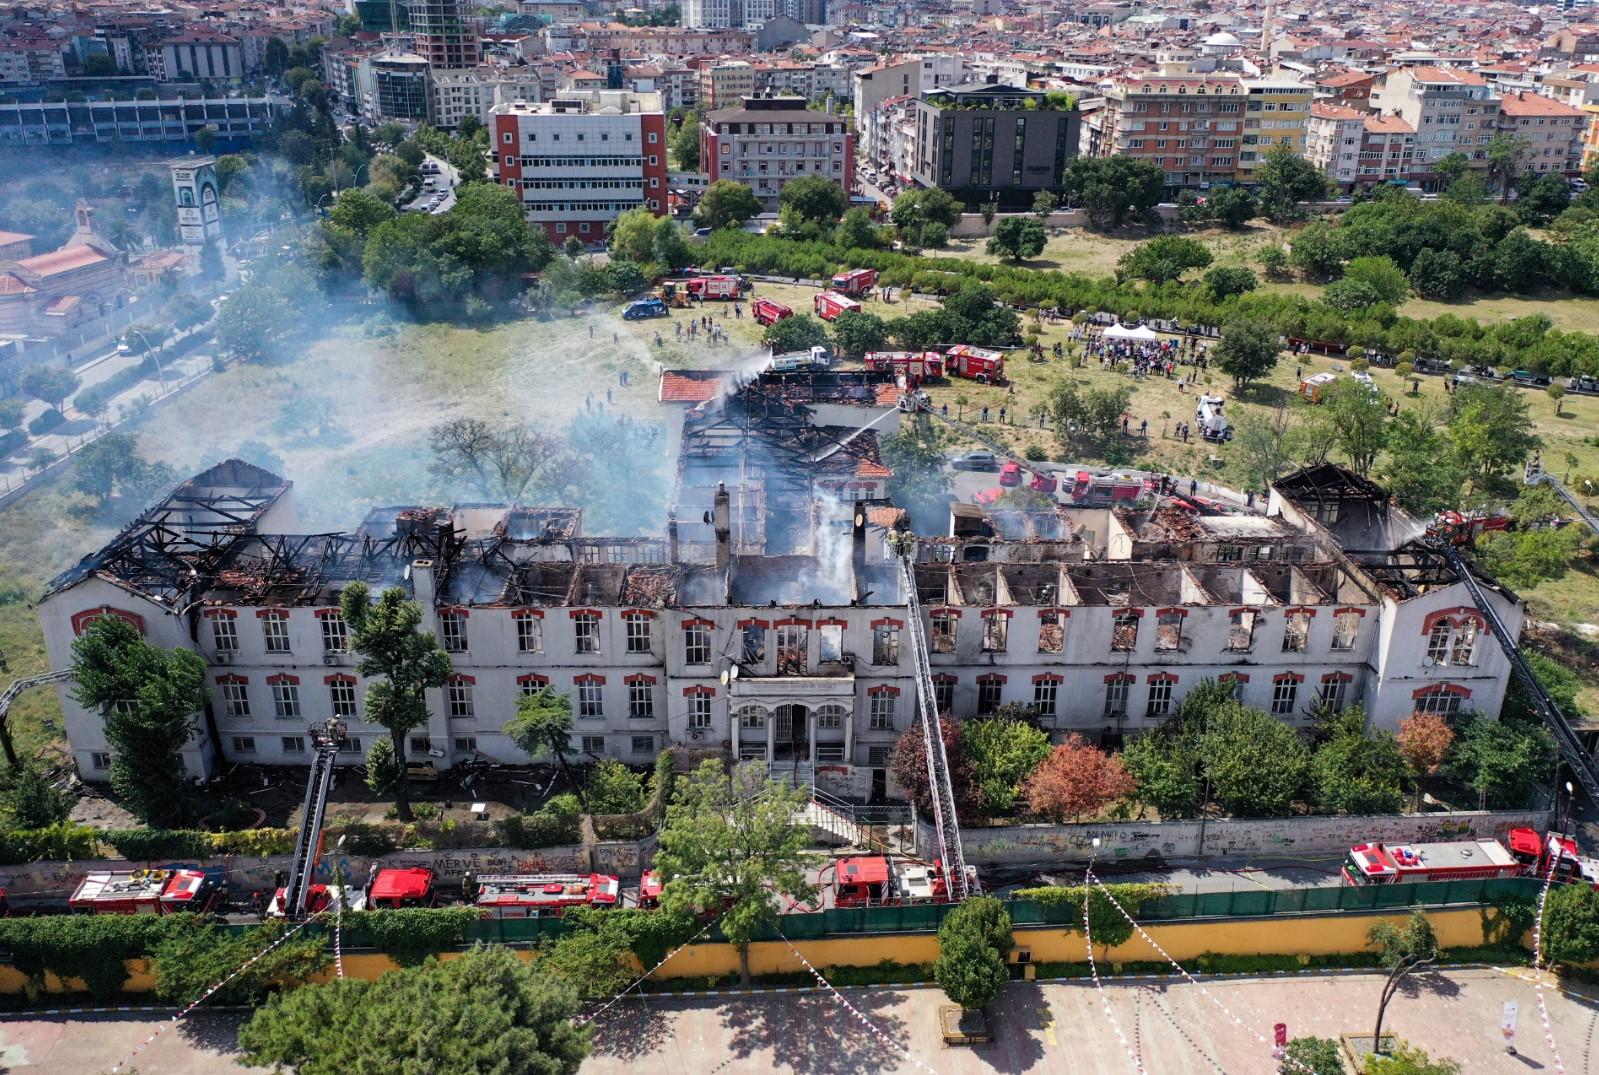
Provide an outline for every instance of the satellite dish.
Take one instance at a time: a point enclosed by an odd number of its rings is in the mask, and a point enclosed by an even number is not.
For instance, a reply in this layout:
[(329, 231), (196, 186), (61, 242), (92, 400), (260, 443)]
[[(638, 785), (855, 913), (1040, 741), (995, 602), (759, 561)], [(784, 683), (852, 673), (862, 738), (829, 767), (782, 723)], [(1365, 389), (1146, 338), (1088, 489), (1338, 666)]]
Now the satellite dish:
[(729, 686), (732, 679), (728, 670), (724, 670), (719, 677), (721, 684), (725, 687)]
[(739, 676), (739, 667), (736, 665), (731, 665), (727, 671), (727, 675), (730, 681), (736, 681)]

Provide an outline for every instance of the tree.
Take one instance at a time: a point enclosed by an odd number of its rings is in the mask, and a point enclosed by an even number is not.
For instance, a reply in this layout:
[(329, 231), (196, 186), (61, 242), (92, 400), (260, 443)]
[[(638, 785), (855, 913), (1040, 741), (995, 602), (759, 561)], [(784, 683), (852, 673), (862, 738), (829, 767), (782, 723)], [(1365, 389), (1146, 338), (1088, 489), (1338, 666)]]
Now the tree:
[(1542, 945), (1546, 960), (1551, 963), (1586, 964), (1599, 958), (1599, 893), (1590, 884), (1555, 885), (1546, 897), (1542, 927)]
[[(424, 610), (397, 587), (386, 589), (374, 604), (368, 585), (360, 580), (346, 584), (341, 596), (341, 613), (348, 628), (350, 650), (358, 655), (357, 672), (370, 680), (365, 697), (366, 721), (388, 729), (402, 774), (406, 758), (406, 734), (428, 721), (425, 690), (443, 687), (451, 672), (450, 660), (432, 634), (418, 631)], [(403, 823), (413, 820), (404, 775), (394, 782), (396, 814)]]
[(1328, 182), (1323, 173), (1288, 146), (1278, 144), (1266, 151), (1263, 162), (1256, 172), (1256, 199), (1263, 214), (1275, 224), (1283, 224), (1298, 219), (1301, 214), (1299, 203), (1326, 197)]
[(942, 309), (944, 327), (950, 338), (985, 347), (1008, 347), (1018, 339), (1020, 322), (1016, 312), (999, 303), (995, 292), (990, 286), (968, 278), (952, 293), (945, 298)]
[(1216, 345), (1212, 357), (1219, 369), (1232, 378), (1236, 387), (1240, 389), (1274, 369), (1279, 359), (1281, 345), (1277, 329), (1270, 322), (1261, 320), (1239, 320), (1225, 327), (1220, 342)]
[(170, 483), (176, 477), (171, 468), (163, 464), (151, 464), (139, 454), (137, 437), (124, 433), (109, 433), (87, 444), (74, 457), (74, 488), (94, 497), (103, 505), (118, 491), (126, 495), (145, 492)]
[(1058, 823), (1095, 816), (1107, 806), (1131, 794), (1135, 788), (1135, 781), (1120, 756), (1106, 754), (1075, 733), (1053, 749), (1023, 785), (1023, 793), (1031, 810)]
[(817, 891), (809, 879), (808, 833), (792, 821), (807, 799), (804, 790), (768, 778), (762, 768), (740, 764), (730, 773), (714, 758), (678, 781), (661, 829), (654, 867), (664, 882), (660, 903), (669, 912), (720, 913), (717, 921), (724, 936), (739, 949), (741, 983), (750, 984), (749, 947), (753, 939), (777, 921), (777, 894), (807, 902)]
[(621, 257), (638, 264), (647, 264), (653, 260), (655, 231), (658, 218), (648, 208), (640, 207), (620, 214), (612, 224), (610, 231), (610, 247), (613, 257)]
[(1255, 290), (1258, 286), (1258, 279), (1252, 270), (1241, 266), (1219, 266), (1209, 270), (1204, 277), (1204, 283), (1213, 300), (1219, 302), (1229, 297), (1246, 293)]
[(955, 226), (961, 218), (961, 204), (946, 191), (937, 188), (908, 189), (895, 197), (890, 210), (890, 220), (902, 238), (914, 245), (923, 245), (925, 241), (925, 227), (936, 223), (948, 228)]
[(646, 802), (642, 776), (614, 759), (604, 758), (599, 761), (588, 775), (585, 791), (588, 811), (594, 814), (629, 814), (642, 810)]
[(1530, 589), (1544, 582), (1561, 578), (1567, 573), (1584, 540), (1584, 536), (1576, 526), (1557, 528), (1542, 526), (1534, 529), (1484, 534), (1477, 542), (1476, 559), (1491, 574), (1507, 585), (1520, 589)]
[(623, 296), (631, 296), (643, 291), (649, 286), (649, 280), (643, 269), (635, 262), (619, 257), (613, 257), (605, 267), (607, 283), (611, 290)]
[(477, 945), (449, 962), (434, 960), (391, 972), (373, 981), (347, 977), (276, 994), (239, 1029), (238, 1040), (248, 1064), (292, 1069), (302, 1075), (387, 1071), (494, 1072), (498, 1075), (575, 1075), (590, 1050), (590, 1029), (572, 1022), (580, 1009), (577, 992), (565, 981), (524, 962), (506, 947)]
[(1273, 243), (1262, 246), (1257, 253), (1257, 259), (1267, 276), (1274, 279), (1279, 278), (1286, 274), (1289, 261), (1288, 255), (1281, 244)]
[(1371, 289), (1377, 296), (1377, 301), (1393, 305), (1401, 303), (1409, 297), (1411, 286), (1404, 272), (1392, 258), (1387, 256), (1364, 256), (1352, 258), (1344, 267), (1342, 279), (1358, 281)]
[(0, 432), (10, 432), (23, 428), (26, 416), (26, 402), (18, 397), (0, 399)]
[(42, 401), (58, 410), (62, 409), (65, 400), (77, 390), (81, 382), (77, 374), (65, 367), (35, 366), (23, 370), (20, 379), (20, 387), (28, 396)]
[(569, 259), (575, 259), (581, 257), (586, 252), (586, 245), (580, 237), (569, 235), (562, 245), (562, 253)]
[(755, 192), (734, 179), (720, 179), (704, 189), (706, 193), (701, 195), (699, 205), (694, 206), (694, 221), (701, 227), (744, 227), (744, 222), (761, 212), (761, 199), (755, 196)]
[(997, 216), (998, 204), (996, 199), (992, 197), (980, 206), (980, 216), (984, 224), (985, 232), (992, 226), (996, 216)]
[(168, 304), (167, 315), (174, 329), (181, 332), (202, 324), (213, 317), (214, 310), (207, 301), (189, 293), (176, 294)]
[(1426, 518), (1457, 503), (1466, 478), (1465, 469), (1451, 450), (1446, 434), (1439, 426), (1439, 415), (1428, 407), (1420, 410), (1406, 408), (1389, 422), (1386, 446), (1388, 456), (1379, 471), (1379, 479), (1401, 507), (1416, 517)]
[(1285, 1049), (1285, 1056), (1278, 1069), (1280, 1075), (1344, 1075), (1345, 1070), (1340, 1043), (1334, 1039), (1311, 1037), (1290, 1039)]
[(1488, 166), (1487, 172), (1490, 184), (1498, 186), (1501, 204), (1507, 202), (1511, 190), (1527, 156), (1531, 153), (1531, 142), (1525, 137), (1506, 134), (1496, 134), (1485, 149)]
[(572, 465), (571, 456), (559, 437), (514, 422), (497, 426), (477, 418), (456, 418), (429, 429), (429, 446), (434, 457), (428, 470), (443, 483), (472, 482), (486, 502), (519, 503), (530, 495), (540, 496), (552, 489)]
[(12, 829), (41, 829), (67, 820), (72, 804), (45, 776), (36, 765), (13, 766), (0, 788), (0, 811)]
[(1225, 227), (1235, 231), (1241, 229), (1256, 215), (1257, 206), (1253, 195), (1243, 187), (1232, 186), (1213, 191), (1209, 196), (1205, 206), (1208, 216)]
[(808, 350), (814, 346), (825, 346), (829, 341), (827, 327), (820, 321), (809, 314), (798, 314), (775, 322), (764, 330), (761, 341), (775, 353), (781, 354)]
[(503, 731), (517, 747), (533, 758), (549, 753), (555, 757), (566, 784), (573, 788), (586, 811), (585, 790), (573, 777), (566, 758), (572, 752), (571, 739), (575, 727), (570, 695), (556, 694), (547, 686), (530, 695), (525, 694), (518, 698), (516, 716), (503, 727)]
[[(919, 718), (899, 736), (890, 758), (890, 773), (923, 816), (931, 816), (933, 812), (928, 779), (925, 738), (922, 724)], [(963, 815), (978, 809), (981, 802), (981, 792), (977, 784), (975, 768), (965, 751), (965, 726), (945, 713), (938, 718), (956, 811)]]
[(377, 226), (395, 217), (398, 213), (393, 206), (361, 188), (353, 188), (344, 191), (335, 199), (329, 212), (329, 219), (332, 225), (348, 230), (352, 234), (363, 239)]
[(1392, 1054), (1381, 1056), (1367, 1056), (1365, 1070), (1366, 1075), (1459, 1075), (1461, 1069), (1458, 1063), (1448, 1059), (1432, 1060), (1424, 1050), (1397, 1042)]
[(1417, 254), (1410, 267), (1409, 274), (1411, 285), (1418, 295), (1424, 298), (1442, 301), (1450, 301), (1459, 297), (1464, 290), (1467, 280), (1465, 268), (1458, 254), (1450, 250), (1424, 247)]
[(837, 222), (848, 208), (847, 194), (838, 182), (822, 175), (804, 175), (789, 181), (783, 185), (779, 197), (780, 211), (792, 215), (800, 220), (818, 225), (829, 226)]
[(1439, 952), (1436, 936), (1426, 915), (1419, 911), (1413, 911), (1403, 926), (1384, 921), (1372, 926), (1368, 933), (1368, 944), (1377, 950), (1378, 959), (1389, 971), (1380, 999), (1373, 1036), (1373, 1053), (1382, 1054), (1382, 1026), (1386, 1008), (1404, 978), (1411, 972), (1434, 962)]
[(1415, 784), (1417, 794), (1415, 810), (1420, 808), (1421, 782), (1437, 773), (1447, 757), (1456, 735), (1445, 717), (1439, 714), (1419, 712), (1400, 720), (1397, 742), (1400, 753)]
[(1542, 728), (1475, 716), (1457, 727), (1456, 736), (1445, 771), (1479, 795), (1480, 800), (1490, 809), (1519, 808), (1525, 805), (1536, 791), (1546, 783), (1553, 769), (1556, 755), (1553, 740)]
[(305, 327), (305, 293), (296, 295), (286, 281), (273, 272), (252, 279), (230, 293), (219, 306), (216, 318), (216, 341), (223, 351), (245, 358), (259, 358), (272, 353)]
[(1371, 286), (1362, 281), (1341, 278), (1328, 285), (1322, 295), (1322, 301), (1330, 308), (1342, 314), (1355, 314), (1378, 304), (1381, 298)]
[(1447, 419), (1447, 437), (1454, 455), (1479, 484), (1520, 467), (1528, 454), (1541, 445), (1525, 400), (1519, 389), (1510, 386), (1461, 385), (1452, 393)]
[(1206, 715), (1197, 742), (1197, 752), (1217, 804), (1234, 816), (1280, 816), (1288, 813), (1306, 778), (1310, 754), (1293, 729), (1269, 714), (1229, 701)]
[(268, 39), (264, 49), (263, 61), (266, 71), (273, 76), (281, 76), (288, 69), (289, 57), (289, 51), (285, 42), (280, 38), (274, 36)]
[(1059, 197), (1050, 190), (1039, 190), (1035, 195), (1032, 208), (1033, 215), (1037, 217), (1041, 224), (1047, 224), (1048, 218), (1056, 209), (1059, 205)]
[(1042, 252), (1047, 241), (1047, 235), (1043, 225), (1038, 220), (1019, 216), (1010, 216), (1000, 221), (986, 247), (988, 253), (1011, 258), (1019, 262), (1025, 258), (1035, 257)]
[(668, 217), (663, 217), (657, 222), (653, 246), (653, 259), (671, 271), (676, 271), (695, 262), (694, 254), (689, 246), (683, 230), (675, 221)]
[(1084, 388), (1073, 382), (1060, 380), (1051, 389), (1045, 401), (1056, 433), (1063, 445), (1090, 443), (1100, 448), (1102, 453), (1120, 438), (1122, 419), (1131, 403), (1133, 389), (1123, 386)]
[(1122, 759), (1135, 783), (1134, 793), (1140, 802), (1155, 809), (1163, 819), (1180, 819), (1196, 816), (1201, 806), (1201, 789), (1198, 773), (1198, 759), (1187, 740), (1151, 730), (1139, 736), (1123, 751)]
[(945, 454), (931, 421), (925, 414), (917, 414), (908, 421), (903, 421), (898, 432), (878, 438), (882, 461), (894, 472), (888, 480), (888, 492), (894, 503), (909, 511), (913, 518), (935, 518), (941, 512), (947, 512), (950, 479), (945, 467)]
[(1092, 226), (1102, 229), (1121, 227), (1129, 215), (1146, 213), (1159, 203), (1164, 195), (1165, 175), (1158, 163), (1123, 155), (1106, 157), (1075, 156), (1069, 163), (1063, 177), (1063, 185), (1069, 204), (1085, 209)]
[(385, 799), (391, 798), (400, 793), (399, 788), (406, 775), (404, 768), (395, 752), (391, 739), (379, 737), (371, 744), (366, 756), (366, 773), (365, 782), (369, 791)]
[(856, 360), (868, 352), (881, 350), (886, 347), (889, 337), (885, 321), (876, 315), (852, 310), (841, 314), (834, 320), (832, 334), (835, 353)]
[(1317, 221), (1305, 226), (1292, 240), (1289, 255), (1289, 262), (1313, 279), (1326, 280), (1333, 278), (1340, 272), (1344, 257), (1339, 238), (1325, 221)]
[(1013, 944), (1010, 915), (1001, 901), (991, 896), (976, 896), (967, 900), (945, 916), (939, 928), (939, 956), (934, 965), (934, 977), (951, 1001), (966, 1009), (980, 1009), (999, 998), (1010, 978), (1005, 957)]
[(846, 212), (835, 231), (834, 244), (843, 250), (862, 249), (870, 249), (876, 246), (876, 231), (866, 210), (860, 207), (855, 207)]
[(685, 171), (697, 171), (700, 163), (700, 141), (701, 131), (698, 113), (688, 112), (683, 117), (682, 121), (669, 138), (668, 145), (680, 168)]
[(122, 617), (108, 614), (95, 620), (73, 643), (74, 698), (84, 707), (102, 712), (106, 740), (112, 754), (108, 778), (121, 803), (146, 824), (172, 826), (188, 815), (189, 790), (181, 751), (194, 734), (193, 718), (205, 705), (206, 663), (192, 649), (162, 649), (147, 643), (139, 629)]
[(1454, 151), (1443, 156), (1433, 165), (1433, 169), (1442, 187), (1446, 189), (1466, 174), (1470, 166), (1470, 160), (1465, 154), (1458, 151)]
[(1021, 720), (996, 718), (976, 721), (967, 725), (964, 736), (967, 755), (972, 761), (981, 793), (983, 810), (990, 815), (1008, 814), (1020, 794), (1022, 786), (1050, 753), (1049, 733)]
[(1120, 258), (1117, 264), (1117, 278), (1143, 279), (1156, 284), (1178, 280), (1187, 269), (1200, 269), (1211, 265), (1212, 257), (1209, 248), (1197, 240), (1181, 236), (1163, 235), (1135, 247)]
[(1562, 417), (1562, 401), (1566, 394), (1566, 389), (1561, 385), (1556, 383), (1552, 383), (1546, 387), (1546, 395), (1554, 402), (1555, 408), (1555, 417)]
[(1568, 208), (1571, 201), (1571, 193), (1568, 180), (1562, 175), (1548, 174), (1538, 178), (1524, 191), (1520, 193), (1515, 209), (1521, 220), (1529, 226), (1540, 227), (1547, 225)]
[(1386, 444), (1389, 419), (1387, 405), (1380, 396), (1363, 383), (1350, 379), (1341, 379), (1323, 389), (1321, 406), (1322, 414), (1330, 424), (1333, 444), (1343, 455), (1353, 471), (1363, 477), (1369, 474), (1377, 457)]
[(1335, 717), (1331, 726), (1331, 736), (1317, 748), (1312, 758), (1310, 771), (1318, 806), (1326, 812), (1353, 814), (1382, 814), (1398, 812), (1402, 803), (1401, 782), (1405, 773), (1404, 759), (1392, 733), (1366, 729), (1364, 710), (1359, 706), (1354, 706)]
[(115, 77), (119, 72), (116, 62), (111, 56), (101, 53), (94, 53), (84, 58), (82, 65), (83, 75), (87, 77)]

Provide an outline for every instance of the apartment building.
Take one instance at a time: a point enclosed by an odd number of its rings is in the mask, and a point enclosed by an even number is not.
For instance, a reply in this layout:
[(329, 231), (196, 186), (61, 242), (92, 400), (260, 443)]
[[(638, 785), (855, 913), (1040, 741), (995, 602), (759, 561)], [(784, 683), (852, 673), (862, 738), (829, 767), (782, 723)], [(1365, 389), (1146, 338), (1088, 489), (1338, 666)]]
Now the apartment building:
[(1366, 113), (1358, 109), (1324, 101), (1315, 101), (1312, 106), (1307, 125), (1305, 158), (1346, 191), (1351, 189), (1357, 181), (1359, 156)]
[(807, 175), (823, 175), (840, 184), (847, 193), (854, 188), (855, 138), (844, 116), (807, 109), (803, 97), (745, 97), (741, 107), (708, 112), (701, 124), (701, 170), (707, 172), (712, 182), (722, 179), (737, 179), (750, 187), (768, 209), (775, 209), (783, 186), (792, 178)]
[(409, 8), (414, 50), (436, 70), (450, 70), (476, 67), (481, 62), (480, 45), (474, 24), (462, 0), (411, 0)]
[(191, 30), (162, 39), (159, 44), (161, 81), (225, 81), (242, 79), (245, 74), (242, 48), (238, 39), (227, 34), (203, 30)]
[(362, 57), (359, 78), (361, 89), (361, 114), (363, 119), (374, 125), (389, 121), (419, 123), (429, 120), (432, 100), (431, 85), (432, 67), (424, 56), (412, 53), (385, 53)]
[(520, 101), (538, 102), (544, 96), (541, 77), (535, 69), (524, 67), (481, 66), (468, 70), (433, 71), (431, 77), (432, 105), (432, 123), (440, 128), (454, 130), (466, 116), (473, 116), (486, 126), (490, 125), (494, 109), (497, 105)]
[(1409, 179), (1413, 168), (1416, 131), (1402, 117), (1369, 115), (1364, 119), (1359, 162), (1359, 182), (1368, 188), (1380, 182)]
[[(1100, 156), (1127, 155), (1156, 163), (1165, 174), (1168, 190), (1199, 189), (1234, 183), (1239, 173), (1248, 91), (1243, 78), (1233, 75), (1180, 72), (1165, 74), (1140, 74), (1113, 79), (1104, 92), (1104, 105), (1091, 120), (1090, 150)], [(1251, 151), (1259, 154), (1260, 127)], [(1264, 110), (1264, 95), (1259, 99)]]
[(746, 61), (721, 61), (701, 67), (699, 72), (698, 103), (706, 110), (724, 109), (735, 107), (745, 98), (755, 96), (757, 91), (755, 65)]
[(773, 63), (758, 63), (754, 67), (755, 82), (754, 93), (775, 96), (797, 96), (818, 103), (829, 96), (841, 101), (847, 100), (851, 93), (851, 72), (847, 67), (835, 63), (782, 61)]
[(1426, 185), (1431, 185), (1436, 161), (1458, 151), (1470, 159), (1474, 168), (1487, 170), (1486, 150), (1497, 128), (1499, 106), (1486, 80), (1471, 71), (1427, 65), (1391, 69), (1371, 98), (1373, 111), (1400, 117), (1415, 130), (1414, 173)]
[(1254, 184), (1257, 169), (1265, 160), (1269, 149), (1278, 146), (1287, 147), (1299, 156), (1305, 155), (1305, 140), (1313, 92), (1312, 87), (1296, 78), (1274, 77), (1246, 79), (1244, 83), (1247, 92), (1243, 135), (1241, 139), (1236, 177), (1238, 183)]
[(1004, 208), (1029, 208), (1038, 191), (1060, 192), (1067, 163), (1077, 152), (1080, 140), (1080, 117), (1075, 107), (1067, 108), (1044, 93), (990, 83), (971, 83), (923, 93), (915, 105), (916, 147), (913, 177), (919, 185), (946, 190), (970, 208), (996, 201)]
[(60, 44), (46, 40), (0, 42), (0, 85), (15, 86), (36, 85), (66, 77), (64, 54)]
[(885, 145), (878, 140), (869, 117), (887, 101), (919, 97), (922, 93), (967, 81), (971, 76), (960, 54), (936, 53), (884, 62), (853, 72), (851, 93), (854, 115), (862, 133), (862, 155), (886, 163)]
[(591, 242), (602, 239), (608, 223), (627, 210), (644, 207), (661, 216), (667, 211), (667, 162), (665, 117), (660, 94), (613, 90), (563, 93), (545, 102), (516, 102), (495, 106), (491, 116), (494, 179), (518, 192), (527, 220), (542, 226), (557, 244), (572, 236)]
[(1582, 173), (1585, 137), (1589, 116), (1581, 108), (1530, 92), (1507, 93), (1499, 99), (1498, 132), (1519, 140), (1527, 146), (1520, 162), (1525, 170), (1541, 174), (1560, 174), (1574, 177)]

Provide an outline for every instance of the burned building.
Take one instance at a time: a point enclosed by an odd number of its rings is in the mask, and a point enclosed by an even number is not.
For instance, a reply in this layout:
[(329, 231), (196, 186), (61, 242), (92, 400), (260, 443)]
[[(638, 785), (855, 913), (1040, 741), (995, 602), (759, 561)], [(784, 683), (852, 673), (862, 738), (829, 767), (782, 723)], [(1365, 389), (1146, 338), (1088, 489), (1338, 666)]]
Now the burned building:
[[(1206, 678), (1232, 683), (1241, 699), (1300, 725), (1318, 708), (1363, 704), (1375, 725), (1390, 728), (1412, 712), (1498, 711), (1510, 670), (1459, 578), (1416, 537), (1421, 530), (1373, 485), (1331, 465), (1305, 469), (1276, 483), (1265, 515), (1201, 515), (1158, 505), (958, 513), (959, 536), (921, 540), (908, 577), (885, 549), (883, 525), (895, 518), (873, 429), (825, 425), (779, 386), (750, 384), (685, 418), (672, 518), (660, 539), (586, 536), (577, 510), (474, 504), (377, 508), (349, 533), (298, 534), (289, 482), (236, 460), (199, 473), (51, 585), (39, 608), (54, 668), (68, 667), (72, 639), (98, 616), (122, 616), (158, 645), (190, 647), (207, 660), (210, 696), (184, 760), (199, 775), (226, 761), (290, 764), (309, 758), (306, 725), (335, 715), (348, 722), (352, 763), (383, 730), (365, 721), (364, 691), (338, 605), (350, 581), (401, 588), (417, 602), (454, 664), (449, 683), (429, 695), (430, 722), (411, 733), (409, 749), (448, 765), (475, 758), (526, 761), (501, 730), (522, 694), (548, 688), (572, 696), (575, 751), (643, 765), (674, 742), (759, 760), (857, 795), (883, 791), (892, 743), (915, 720), (917, 683), (908, 644), (906, 577), (915, 582), (939, 708), (966, 719), (1013, 701), (1033, 706), (1051, 731), (1115, 743), (1164, 723), (1184, 694)], [(66, 728), (81, 774), (102, 779), (108, 760), (102, 718), (61, 691)], [(1514, 595), (1484, 580), (1502, 623), (1519, 630), (1523, 607)]]

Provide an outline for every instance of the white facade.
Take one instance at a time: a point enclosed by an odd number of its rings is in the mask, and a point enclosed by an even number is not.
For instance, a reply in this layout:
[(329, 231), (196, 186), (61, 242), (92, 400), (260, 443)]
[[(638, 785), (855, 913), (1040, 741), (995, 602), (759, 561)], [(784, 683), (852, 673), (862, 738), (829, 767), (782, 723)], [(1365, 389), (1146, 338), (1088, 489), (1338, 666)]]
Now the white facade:
[(1317, 103), (1312, 106), (1306, 134), (1306, 159), (1345, 188), (1354, 183), (1357, 177), (1364, 121), (1364, 115), (1357, 110), (1336, 105)]
[(542, 81), (538, 72), (531, 68), (514, 68), (480, 67), (472, 70), (456, 71), (434, 71), (432, 75), (433, 123), (441, 128), (454, 130), (466, 116), (474, 116), (486, 126), (491, 124), (495, 106), (512, 104), (517, 101), (537, 102), (543, 99)]

